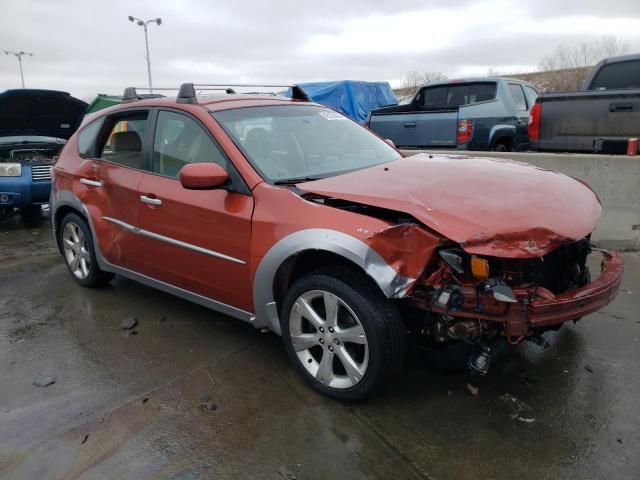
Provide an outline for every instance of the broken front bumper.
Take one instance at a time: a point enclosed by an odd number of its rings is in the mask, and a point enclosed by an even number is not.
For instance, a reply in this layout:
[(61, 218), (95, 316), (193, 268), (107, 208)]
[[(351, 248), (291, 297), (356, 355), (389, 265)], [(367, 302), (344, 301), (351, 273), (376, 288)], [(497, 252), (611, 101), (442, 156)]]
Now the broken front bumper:
[(617, 252), (601, 251), (602, 255), (601, 272), (597, 279), (585, 286), (556, 295), (544, 289), (533, 289), (529, 287), (512, 288), (518, 302), (510, 303), (498, 301), (491, 294), (480, 292), (472, 286), (460, 287), (460, 291), (464, 299), (460, 308), (455, 310), (438, 308), (431, 306), (432, 311), (449, 315), (453, 317), (463, 317), (503, 323), (505, 336), (512, 343), (518, 343), (526, 338), (533, 329), (549, 327), (580, 318), (596, 311), (613, 301), (620, 287), (624, 270), (622, 261)]

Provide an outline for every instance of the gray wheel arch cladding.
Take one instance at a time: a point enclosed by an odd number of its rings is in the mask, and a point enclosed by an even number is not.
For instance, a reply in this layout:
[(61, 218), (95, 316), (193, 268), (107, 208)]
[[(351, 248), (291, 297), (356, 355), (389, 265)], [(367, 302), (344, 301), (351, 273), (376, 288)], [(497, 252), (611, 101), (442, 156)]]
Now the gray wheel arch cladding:
[(352, 262), (357, 265), (374, 280), (384, 294), (389, 298), (402, 297), (407, 286), (415, 280), (401, 276), (374, 250), (362, 241), (352, 236), (338, 231), (327, 229), (307, 229), (295, 232), (283, 238), (270, 248), (259, 264), (254, 280), (253, 295), (256, 312), (253, 322), (256, 328), (268, 328), (281, 336), (281, 331), (277, 306), (275, 301), (274, 284), (279, 267), (289, 258), (302, 252), (310, 250), (318, 250), (334, 253)]

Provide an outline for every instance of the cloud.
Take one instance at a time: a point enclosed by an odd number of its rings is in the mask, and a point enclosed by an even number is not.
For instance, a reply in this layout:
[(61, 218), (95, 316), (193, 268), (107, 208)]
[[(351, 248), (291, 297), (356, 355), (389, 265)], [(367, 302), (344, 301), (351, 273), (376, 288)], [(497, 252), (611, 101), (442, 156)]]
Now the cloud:
[[(410, 70), (441, 71), (453, 76), (486, 73), (489, 68), (507, 71), (516, 68), (533, 69), (544, 55), (551, 52), (557, 44), (589, 41), (609, 33), (626, 38), (635, 50), (640, 51), (640, 6), (637, 0), (600, 1), (584, 0), (541, 0), (537, 2), (493, 0), (472, 3), (461, 0), (403, 1), (364, 0), (309, 2), (299, 0), (215, 2), (201, 0), (137, 1), (60, 0), (55, 2), (41, 0), (0, 0), (0, 50), (22, 50), (34, 52), (23, 63), (27, 87), (62, 89), (84, 98), (98, 92), (119, 93), (128, 85), (146, 86), (147, 78), (143, 29), (127, 20), (128, 15), (144, 18), (162, 17), (163, 25), (149, 25), (149, 42), (154, 84), (158, 86), (176, 86), (185, 81), (218, 82), (284, 82), (344, 79), (386, 80), (396, 83)], [(0, 55), (0, 89), (19, 87), (18, 65), (14, 57)]]

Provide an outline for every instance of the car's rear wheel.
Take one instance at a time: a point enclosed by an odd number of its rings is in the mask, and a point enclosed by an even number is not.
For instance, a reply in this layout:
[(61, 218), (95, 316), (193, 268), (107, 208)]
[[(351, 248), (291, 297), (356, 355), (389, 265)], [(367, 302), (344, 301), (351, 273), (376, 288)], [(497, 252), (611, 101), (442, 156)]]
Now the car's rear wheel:
[(281, 315), (281, 324), (284, 342), (289, 356), (306, 381), (317, 391), (333, 398), (345, 401), (358, 401), (366, 398), (388, 384), (401, 367), (405, 353), (405, 334), (398, 311), (365, 275), (349, 270), (333, 270), (317, 271), (296, 281), (286, 294)]
[(95, 254), (91, 232), (86, 222), (78, 214), (70, 213), (63, 218), (60, 228), (59, 239), (64, 259), (68, 269), (76, 281), (81, 285), (87, 287), (93, 287), (103, 285), (107, 283), (113, 278), (113, 274), (101, 270), (98, 265)]
[(506, 141), (502, 141), (500, 142), (495, 144), (493, 151), (500, 152), (508, 152), (512, 149), (510, 149), (510, 144)]

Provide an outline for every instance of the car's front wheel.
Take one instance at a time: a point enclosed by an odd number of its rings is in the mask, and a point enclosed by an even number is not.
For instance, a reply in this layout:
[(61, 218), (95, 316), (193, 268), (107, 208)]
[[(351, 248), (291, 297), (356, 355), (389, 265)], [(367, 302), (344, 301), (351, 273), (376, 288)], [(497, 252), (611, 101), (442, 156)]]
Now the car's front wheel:
[(91, 232), (85, 220), (75, 213), (70, 213), (63, 218), (60, 228), (59, 239), (64, 259), (68, 269), (76, 281), (81, 285), (87, 287), (93, 287), (103, 285), (107, 283), (113, 278), (113, 274), (101, 270), (97, 263)]
[(396, 308), (365, 275), (355, 271), (333, 269), (311, 273), (295, 282), (286, 294), (281, 314), (282, 333), (287, 352), (299, 371), (312, 388), (325, 395), (344, 401), (358, 401), (366, 398), (388, 384), (401, 367), (405, 353), (405, 334), (401, 319)]

